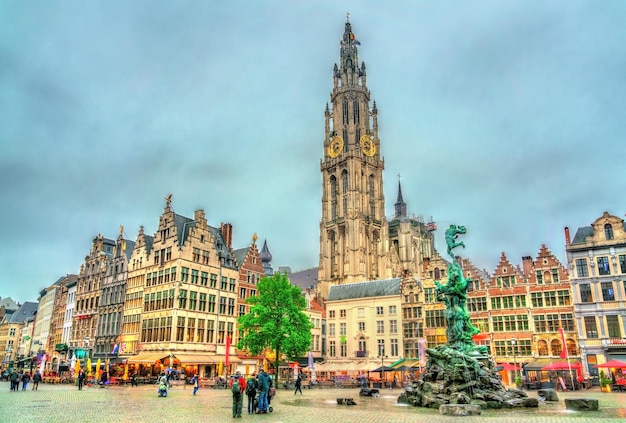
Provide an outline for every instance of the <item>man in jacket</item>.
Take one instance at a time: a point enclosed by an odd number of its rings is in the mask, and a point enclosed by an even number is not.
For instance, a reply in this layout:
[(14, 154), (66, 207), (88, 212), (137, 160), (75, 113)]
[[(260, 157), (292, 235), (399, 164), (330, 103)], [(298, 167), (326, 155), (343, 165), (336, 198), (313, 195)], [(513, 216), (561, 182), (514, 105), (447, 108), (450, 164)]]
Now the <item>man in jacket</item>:
[(41, 374), (39, 371), (36, 371), (35, 375), (33, 377), (33, 385), (32, 390), (38, 390), (38, 386), (42, 379)]
[(257, 388), (259, 392), (259, 402), (258, 407), (257, 414), (267, 413), (268, 407), (268, 394), (270, 383), (270, 376), (263, 370), (261, 370), (258, 376), (258, 384)]

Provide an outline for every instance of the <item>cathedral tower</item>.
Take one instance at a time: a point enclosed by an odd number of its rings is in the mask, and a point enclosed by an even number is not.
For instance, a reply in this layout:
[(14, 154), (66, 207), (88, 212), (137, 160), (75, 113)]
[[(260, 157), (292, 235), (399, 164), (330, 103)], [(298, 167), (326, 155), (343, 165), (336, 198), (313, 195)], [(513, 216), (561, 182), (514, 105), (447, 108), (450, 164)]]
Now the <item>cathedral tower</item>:
[(324, 151), (321, 167), (323, 184), (318, 289), (325, 299), (330, 285), (365, 281), (391, 277), (390, 271), (385, 259), (388, 249), (387, 225), (384, 207), (383, 178), (384, 162), (380, 155), (376, 102), (370, 109), (370, 93), (367, 87), (365, 63), (358, 64), (358, 42), (351, 28), (351, 24), (347, 20), (340, 46), (340, 65), (335, 64), (333, 71), (333, 89), (330, 95), (331, 108), (326, 104)]

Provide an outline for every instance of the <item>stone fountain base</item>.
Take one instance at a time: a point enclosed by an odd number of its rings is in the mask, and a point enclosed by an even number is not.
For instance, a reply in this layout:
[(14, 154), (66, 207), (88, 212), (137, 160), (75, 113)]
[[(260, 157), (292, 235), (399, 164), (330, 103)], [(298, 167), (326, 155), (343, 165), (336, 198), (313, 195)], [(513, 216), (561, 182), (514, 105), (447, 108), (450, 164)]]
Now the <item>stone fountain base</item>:
[(529, 398), (525, 392), (517, 389), (507, 389), (503, 384), (498, 371), (502, 370), (478, 347), (468, 348), (464, 346), (458, 347), (447, 345), (441, 345), (435, 348), (427, 350), (429, 357), (424, 373), (421, 378), (405, 388), (405, 392), (400, 395), (398, 402), (423, 407), (439, 409), (440, 405), (449, 404), (468, 404), (477, 405), (484, 409), (491, 408), (538, 407), (538, 400), (534, 398)]

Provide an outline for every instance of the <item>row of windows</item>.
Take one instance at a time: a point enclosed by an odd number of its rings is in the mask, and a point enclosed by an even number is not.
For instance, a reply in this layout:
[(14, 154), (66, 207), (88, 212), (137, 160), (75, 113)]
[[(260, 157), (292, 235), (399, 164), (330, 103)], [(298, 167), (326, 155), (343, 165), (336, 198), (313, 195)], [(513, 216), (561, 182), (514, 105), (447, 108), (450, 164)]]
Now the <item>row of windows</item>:
[(573, 314), (569, 313), (564, 313), (562, 314), (553, 314), (537, 315), (533, 316), (535, 328), (535, 332), (541, 333), (550, 332), (555, 332), (562, 328), (566, 331), (575, 331), (574, 324)]
[[(397, 306), (395, 305), (388, 306), (388, 311), (390, 315), (395, 315), (397, 312)], [(384, 315), (384, 306), (376, 306), (376, 316), (380, 316)], [(357, 317), (365, 317), (365, 308), (358, 308), (357, 313)], [(339, 312), (339, 318), (347, 318), (347, 310), (342, 308)], [(328, 315), (329, 319), (336, 318), (336, 310), (329, 310)]]
[[(218, 275), (213, 273), (209, 274), (208, 272), (200, 271), (196, 269), (191, 269), (187, 267), (181, 267), (180, 281), (193, 284), (195, 285), (208, 286), (212, 288), (217, 288), (217, 283)], [(177, 281), (177, 266), (149, 273), (146, 274), (146, 287), (154, 286), (170, 282)], [(220, 289), (235, 292), (236, 283), (236, 279), (222, 276), (220, 280)]]
[(100, 314), (98, 318), (98, 328), (97, 335), (102, 336), (118, 335), (120, 332), (121, 319), (122, 311), (112, 313), (104, 314)]
[[(337, 351), (337, 342), (332, 339), (329, 343), (329, 357), (347, 357), (347, 344), (342, 341), (339, 344), (339, 351)], [(398, 339), (390, 339), (390, 357), (397, 357), (399, 354), (399, 343)], [(380, 338), (377, 342), (377, 348), (376, 353), (378, 357), (383, 357), (386, 355), (385, 340)], [(368, 352), (367, 344), (365, 339), (360, 339), (359, 342), (357, 356), (362, 356)]]
[[(588, 277), (590, 273), (588, 267), (595, 267), (597, 264), (597, 274), (600, 276), (611, 275), (611, 269), (609, 257), (607, 256), (596, 257), (595, 263), (592, 258), (584, 258), (576, 259), (575, 262), (577, 274), (579, 278)], [(613, 258), (613, 267), (616, 273), (619, 269), (619, 273), (626, 274), (626, 255), (619, 255), (616, 263), (614, 255)]]
[[(398, 333), (398, 325), (397, 320), (389, 320), (389, 333), (393, 334)], [(381, 320), (382, 321), (376, 321), (376, 334), (385, 334), (385, 322)], [(339, 323), (339, 335), (343, 336), (347, 335), (347, 327), (346, 323)], [(336, 323), (329, 323), (329, 336), (336, 336)], [(362, 321), (358, 321), (358, 331), (362, 332), (366, 331), (366, 324)]]
[(515, 308), (526, 307), (526, 296), (522, 295), (518, 295), (514, 296), (491, 297), (491, 307), (493, 310), (504, 309), (511, 309)]
[[(609, 338), (622, 338), (622, 332), (619, 323), (619, 316), (615, 315), (606, 315), (606, 327)], [(585, 316), (584, 319), (585, 330), (586, 338), (599, 338), (597, 322), (596, 316)]]
[[(606, 282), (600, 282), (601, 294), (601, 301), (615, 301), (615, 286), (613, 281)], [(591, 288), (591, 284), (585, 283), (579, 285), (580, 299), (582, 303), (589, 303), (596, 302), (599, 300), (594, 300), (594, 296)], [(626, 280), (621, 281), (623, 288), (626, 296)], [(616, 284), (620, 285), (620, 282), (616, 282)]]
[(562, 306), (567, 306), (571, 305), (571, 299), (569, 290), (560, 290), (556, 291), (551, 291), (535, 292), (531, 293), (531, 301), (533, 307), (539, 307)]
[(403, 331), (405, 339), (414, 338), (424, 338), (424, 328), (422, 322), (408, 322), (403, 325)]

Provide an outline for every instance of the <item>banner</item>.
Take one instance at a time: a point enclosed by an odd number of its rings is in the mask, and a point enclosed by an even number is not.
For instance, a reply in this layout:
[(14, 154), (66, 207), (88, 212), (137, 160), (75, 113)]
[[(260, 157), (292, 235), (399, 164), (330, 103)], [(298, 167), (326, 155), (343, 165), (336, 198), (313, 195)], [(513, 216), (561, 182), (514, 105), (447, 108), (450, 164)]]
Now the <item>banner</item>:
[(565, 337), (564, 332), (562, 328), (559, 328), (560, 336), (561, 334), (562, 346), (563, 346), (562, 349), (560, 356), (560, 358), (567, 358), (568, 354), (567, 353), (567, 346)]
[(226, 346), (225, 363), (226, 367), (228, 367), (230, 363), (229, 364), (230, 347), (231, 343), (231, 339), (232, 338), (228, 337), (226, 339)]
[(425, 356), (426, 344), (426, 340), (422, 339), (421, 338), (418, 342), (418, 346), (419, 356), (420, 366), (426, 365), (425, 364)]

